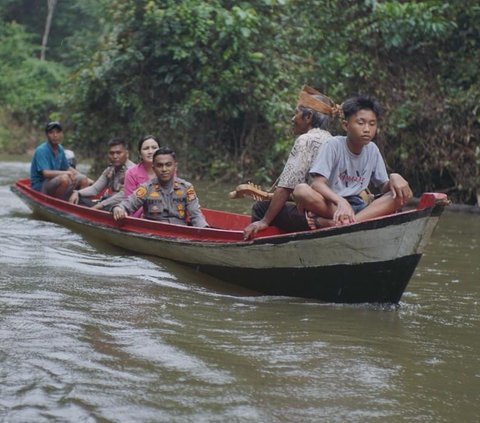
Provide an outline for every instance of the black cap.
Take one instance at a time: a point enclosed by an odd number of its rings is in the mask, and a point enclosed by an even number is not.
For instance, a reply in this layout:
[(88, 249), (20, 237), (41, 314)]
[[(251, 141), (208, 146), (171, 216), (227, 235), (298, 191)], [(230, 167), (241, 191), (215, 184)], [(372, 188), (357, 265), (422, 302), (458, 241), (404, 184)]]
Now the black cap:
[(56, 128), (61, 131), (62, 131), (62, 127), (60, 123), (61, 122), (56, 121), (52, 121), (48, 123), (45, 128), (45, 132), (47, 133), (52, 130)]

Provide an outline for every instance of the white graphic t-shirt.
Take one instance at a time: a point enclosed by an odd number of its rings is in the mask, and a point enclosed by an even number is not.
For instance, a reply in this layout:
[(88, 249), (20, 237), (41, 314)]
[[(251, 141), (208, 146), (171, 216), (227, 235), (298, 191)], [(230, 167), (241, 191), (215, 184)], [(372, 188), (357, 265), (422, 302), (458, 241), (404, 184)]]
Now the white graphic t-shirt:
[(349, 150), (347, 145), (346, 136), (336, 136), (331, 138), (323, 145), (321, 154), (319, 154), (313, 163), (309, 173), (312, 175), (322, 175), (328, 179), (328, 185), (334, 192), (343, 197), (360, 194), (360, 192), (367, 188), (371, 181), (375, 186), (380, 186), (389, 180), (384, 161), (376, 144), (371, 142), (364, 146), (360, 154), (354, 154)]

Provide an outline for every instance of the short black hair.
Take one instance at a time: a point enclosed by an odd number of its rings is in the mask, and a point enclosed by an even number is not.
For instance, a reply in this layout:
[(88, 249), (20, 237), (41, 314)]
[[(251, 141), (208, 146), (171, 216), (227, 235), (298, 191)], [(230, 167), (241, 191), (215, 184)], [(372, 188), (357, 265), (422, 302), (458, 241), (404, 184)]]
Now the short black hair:
[(108, 148), (119, 145), (122, 145), (126, 148), (124, 149), (128, 149), (128, 143), (122, 138), (113, 138), (108, 141)]
[(54, 129), (58, 129), (59, 131), (63, 131), (61, 123), (58, 121), (51, 121), (47, 123), (45, 129), (45, 133), (47, 134)]
[(162, 146), (158, 149), (156, 150), (153, 156), (153, 158), (154, 160), (156, 156), (161, 155), (171, 155), (174, 159), (176, 162), (176, 155), (175, 151), (171, 148), (167, 146)]
[(372, 96), (368, 95), (358, 95), (353, 97), (349, 98), (343, 102), (342, 107), (343, 114), (345, 119), (347, 119), (361, 110), (371, 110), (375, 114), (377, 118), (380, 117), (382, 111), (380, 104), (376, 98)]
[(139, 154), (141, 152), (142, 146), (145, 141), (149, 139), (152, 139), (157, 142), (158, 145), (160, 145), (160, 143), (157, 137), (153, 135), (145, 135), (139, 140), (138, 145), (138, 150)]

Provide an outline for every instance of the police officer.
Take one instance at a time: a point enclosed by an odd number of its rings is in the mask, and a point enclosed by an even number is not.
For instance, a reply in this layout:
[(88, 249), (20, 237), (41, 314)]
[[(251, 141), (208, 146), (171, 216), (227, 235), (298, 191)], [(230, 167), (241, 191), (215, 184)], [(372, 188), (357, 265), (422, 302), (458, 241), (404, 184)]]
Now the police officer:
[(170, 147), (160, 147), (153, 156), (153, 169), (156, 176), (148, 182), (140, 185), (129, 197), (113, 208), (112, 212), (115, 220), (121, 220), (142, 206), (144, 210), (143, 218), (170, 223), (185, 225), (189, 222), (196, 227), (207, 227), (208, 225), (200, 209), (199, 202), (192, 184), (176, 176), (177, 165), (175, 152)]

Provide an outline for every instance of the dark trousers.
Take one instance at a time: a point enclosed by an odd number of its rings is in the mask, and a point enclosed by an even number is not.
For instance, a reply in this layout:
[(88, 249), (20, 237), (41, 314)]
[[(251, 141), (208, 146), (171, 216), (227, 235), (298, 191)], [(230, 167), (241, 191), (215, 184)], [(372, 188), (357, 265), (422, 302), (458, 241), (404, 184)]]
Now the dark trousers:
[(95, 203), (89, 198), (87, 197), (83, 197), (79, 195), (79, 199), (78, 204), (84, 206), (88, 207), (92, 207)]
[[(79, 196), (79, 200), (78, 204), (81, 205), (89, 207), (95, 206), (96, 202), (92, 201), (90, 198), (86, 197)], [(102, 208), (102, 210), (106, 211), (111, 212), (113, 208), (114, 207), (119, 204), (114, 203), (113, 204), (107, 205)], [(107, 198), (109, 197), (102, 197), (100, 200)]]
[[(276, 216), (271, 223), (271, 225), (276, 226), (288, 232), (292, 232), (310, 230), (306, 220), (305, 215), (298, 211), (295, 203), (287, 202)], [(254, 222), (262, 219), (266, 212), (270, 204), (270, 201), (259, 201), (254, 203), (251, 214), (252, 222)]]

